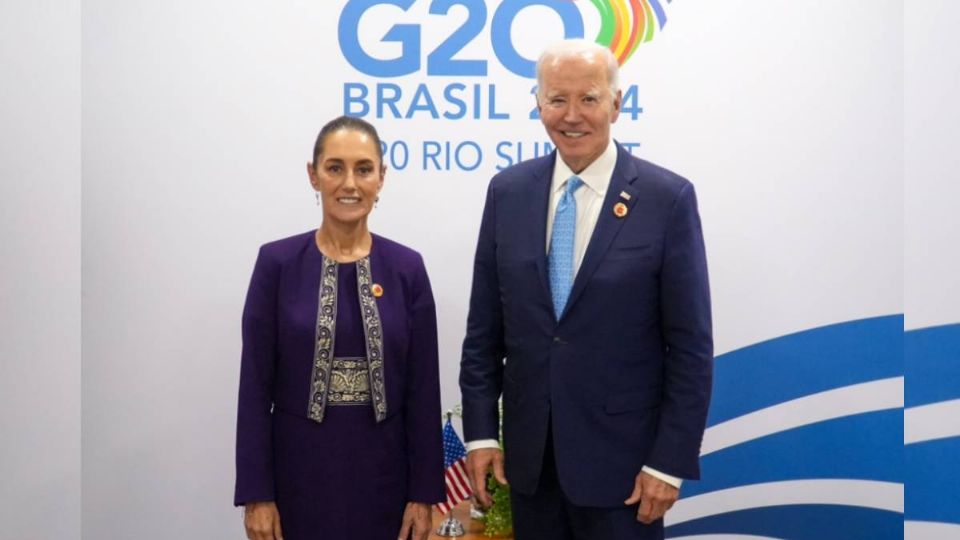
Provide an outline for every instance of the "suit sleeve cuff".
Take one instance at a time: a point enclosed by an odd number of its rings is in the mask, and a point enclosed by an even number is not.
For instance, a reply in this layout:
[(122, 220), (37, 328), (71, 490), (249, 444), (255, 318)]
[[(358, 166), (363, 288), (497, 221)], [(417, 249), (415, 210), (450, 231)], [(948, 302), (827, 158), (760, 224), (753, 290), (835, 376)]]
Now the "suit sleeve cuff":
[(477, 439), (479, 440), (469, 441), (465, 443), (465, 447), (468, 453), (474, 450), (482, 449), (487, 448), (500, 448), (498, 441), (494, 439)]
[(643, 466), (642, 471), (652, 476), (669, 484), (678, 489), (681, 487), (683, 480), (679, 478), (669, 475), (647, 466)]

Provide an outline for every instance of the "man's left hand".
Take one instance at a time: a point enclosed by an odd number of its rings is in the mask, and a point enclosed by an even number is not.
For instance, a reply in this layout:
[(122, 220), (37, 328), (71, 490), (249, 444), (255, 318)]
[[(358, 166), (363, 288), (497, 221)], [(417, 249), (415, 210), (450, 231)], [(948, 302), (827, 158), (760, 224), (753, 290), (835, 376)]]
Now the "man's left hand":
[(671, 508), (679, 495), (679, 489), (645, 472), (641, 472), (636, 476), (634, 489), (631, 495), (624, 503), (629, 506), (639, 502), (637, 520), (645, 524), (649, 524), (663, 517), (667, 510)]

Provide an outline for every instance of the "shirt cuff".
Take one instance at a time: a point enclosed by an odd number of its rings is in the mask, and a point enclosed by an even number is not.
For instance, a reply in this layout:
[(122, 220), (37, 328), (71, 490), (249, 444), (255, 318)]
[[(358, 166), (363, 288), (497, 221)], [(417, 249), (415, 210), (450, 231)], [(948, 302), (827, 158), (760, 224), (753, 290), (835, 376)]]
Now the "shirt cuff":
[(470, 441), (465, 443), (465, 447), (468, 453), (474, 450), (482, 449), (487, 448), (500, 448), (498, 441), (494, 439), (480, 439), (478, 440)]
[(643, 466), (642, 471), (652, 476), (669, 484), (678, 489), (681, 487), (683, 480), (679, 478), (669, 475), (647, 466)]

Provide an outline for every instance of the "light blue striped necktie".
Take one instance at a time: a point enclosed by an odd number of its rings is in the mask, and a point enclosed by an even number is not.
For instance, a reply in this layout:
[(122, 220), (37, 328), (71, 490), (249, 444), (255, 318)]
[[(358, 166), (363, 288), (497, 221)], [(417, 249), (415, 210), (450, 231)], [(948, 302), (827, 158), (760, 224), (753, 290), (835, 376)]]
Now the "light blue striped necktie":
[(584, 183), (578, 176), (573, 176), (568, 179), (562, 196), (556, 208), (549, 248), (548, 259), (549, 278), (554, 308), (557, 321), (561, 317), (569, 297), (573, 282), (574, 272), (574, 252), (576, 225), (576, 201), (573, 194)]

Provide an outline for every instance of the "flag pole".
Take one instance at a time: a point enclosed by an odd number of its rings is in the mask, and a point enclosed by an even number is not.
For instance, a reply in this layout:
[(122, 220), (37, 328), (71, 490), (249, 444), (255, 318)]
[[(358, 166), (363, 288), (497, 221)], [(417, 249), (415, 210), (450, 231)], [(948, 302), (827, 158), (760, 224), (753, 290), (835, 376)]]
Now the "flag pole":
[[(453, 508), (450, 508), (446, 518), (441, 522), (437, 531), (436, 534), (441, 537), (460, 537), (465, 535), (465, 530), (463, 524), (453, 516)], [(446, 421), (448, 424), (452, 421), (453, 410), (446, 410)]]

